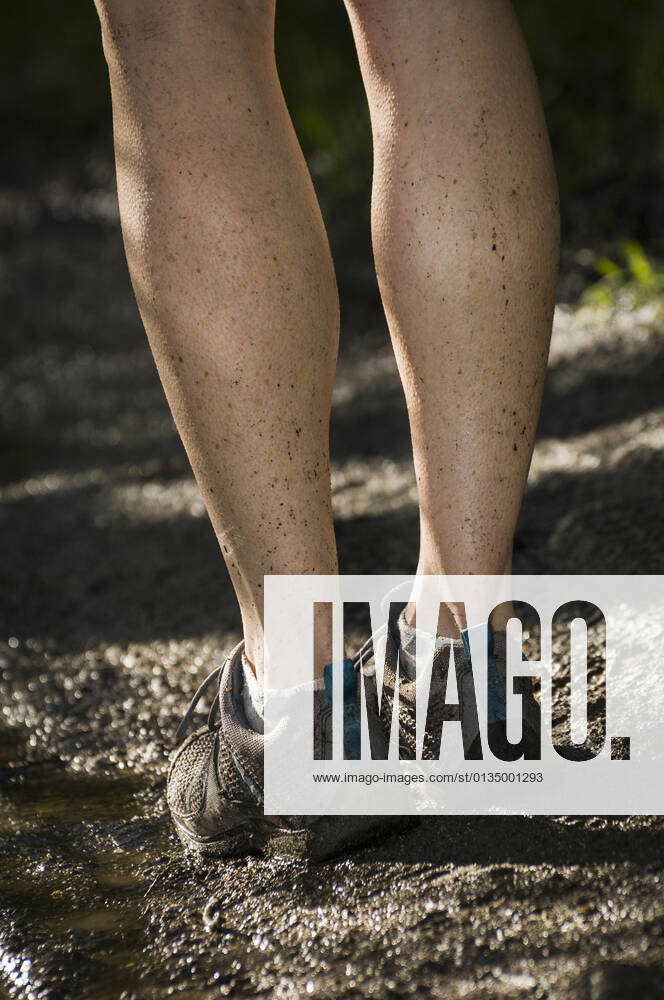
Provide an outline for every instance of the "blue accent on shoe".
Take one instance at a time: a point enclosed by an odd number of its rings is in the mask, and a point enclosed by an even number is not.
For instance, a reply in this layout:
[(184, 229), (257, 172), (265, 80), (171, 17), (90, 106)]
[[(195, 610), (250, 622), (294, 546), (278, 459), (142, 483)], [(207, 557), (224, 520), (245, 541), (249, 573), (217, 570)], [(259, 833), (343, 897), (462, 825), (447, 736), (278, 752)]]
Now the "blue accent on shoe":
[[(489, 723), (506, 720), (505, 705), (505, 695), (501, 678), (498, 672), (494, 651), (493, 632), (485, 625), (472, 627), (485, 629), (487, 636), (487, 669), (488, 675), (487, 720)], [(471, 659), (469, 629), (465, 629), (460, 632), (465, 652), (469, 660)]]
[[(358, 696), (358, 676), (352, 659), (344, 659), (343, 664), (343, 698), (344, 720), (343, 730), (344, 736), (344, 758), (349, 759), (361, 759), (361, 744), (360, 711)], [(332, 664), (327, 664), (324, 668), (324, 680), (326, 695), (331, 706), (333, 701), (333, 683)]]

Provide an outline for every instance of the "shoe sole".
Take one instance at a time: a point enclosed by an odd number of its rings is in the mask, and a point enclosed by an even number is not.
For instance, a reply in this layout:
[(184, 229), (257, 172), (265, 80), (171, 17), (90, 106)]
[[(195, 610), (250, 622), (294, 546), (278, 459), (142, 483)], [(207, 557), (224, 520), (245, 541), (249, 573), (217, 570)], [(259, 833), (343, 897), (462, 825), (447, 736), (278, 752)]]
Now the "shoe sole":
[(173, 816), (173, 821), (176, 832), (184, 847), (193, 854), (203, 857), (237, 857), (249, 854), (257, 854), (266, 858), (281, 857), (321, 861), (360, 847), (378, 839), (402, 832), (418, 824), (419, 818), (411, 816), (381, 816), (371, 817), (349, 816), (326, 816), (317, 829), (315, 825), (298, 829), (283, 827), (260, 817), (251, 818), (213, 837), (201, 838), (194, 835)]

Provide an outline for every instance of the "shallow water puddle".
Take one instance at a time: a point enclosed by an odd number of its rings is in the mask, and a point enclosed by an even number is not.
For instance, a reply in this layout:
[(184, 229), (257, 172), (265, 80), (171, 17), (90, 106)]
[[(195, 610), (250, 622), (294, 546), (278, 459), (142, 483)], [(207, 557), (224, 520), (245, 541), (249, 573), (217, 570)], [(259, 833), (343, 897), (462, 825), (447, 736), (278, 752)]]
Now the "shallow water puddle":
[[(136, 989), (146, 971), (143, 954), (145, 948), (146, 896), (155, 873), (148, 870), (169, 846), (165, 825), (154, 815), (158, 792), (149, 778), (126, 775), (99, 776), (73, 772), (53, 765), (3, 767), (0, 783), (0, 969), (11, 996), (24, 998), (77, 995), (77, 979), (95, 983), (94, 998), (117, 998)], [(21, 745), (2, 736), (2, 764)]]

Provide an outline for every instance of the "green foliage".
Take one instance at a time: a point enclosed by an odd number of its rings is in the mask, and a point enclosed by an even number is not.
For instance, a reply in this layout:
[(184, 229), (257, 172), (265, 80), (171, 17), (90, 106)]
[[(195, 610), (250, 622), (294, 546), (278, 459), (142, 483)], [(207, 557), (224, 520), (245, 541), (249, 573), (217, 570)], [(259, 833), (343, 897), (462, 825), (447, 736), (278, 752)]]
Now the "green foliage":
[(597, 257), (594, 261), (594, 266), (600, 278), (585, 291), (583, 299), (584, 304), (601, 308), (636, 307), (664, 293), (664, 270), (658, 267), (649, 259), (642, 246), (636, 241), (628, 240), (622, 242), (619, 247), (621, 263), (605, 257)]

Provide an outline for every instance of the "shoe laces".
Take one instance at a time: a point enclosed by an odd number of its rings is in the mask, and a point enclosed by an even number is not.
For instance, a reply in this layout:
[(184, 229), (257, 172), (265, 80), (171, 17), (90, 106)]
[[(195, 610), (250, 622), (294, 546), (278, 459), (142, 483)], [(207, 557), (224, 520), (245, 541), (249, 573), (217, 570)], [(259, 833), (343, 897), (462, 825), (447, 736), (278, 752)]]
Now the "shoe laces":
[(354, 670), (362, 672), (363, 676), (370, 677), (375, 675), (376, 670), (375, 663), (366, 663), (373, 658), (375, 653), (374, 646), (374, 642), (387, 631), (387, 625), (383, 625), (372, 634), (364, 643), (356, 653), (352, 659)]
[[(217, 684), (217, 692), (210, 706), (207, 718), (207, 729), (213, 730), (219, 714), (219, 697), (218, 684), (227, 660), (219, 667), (214, 669), (200, 685), (192, 697), (176, 732), (174, 740), (176, 747), (182, 742), (190, 731), (196, 710), (199, 703), (215, 683)], [(373, 641), (386, 628), (384, 626), (373, 635), (368, 638), (352, 659), (354, 670), (361, 671), (363, 675), (369, 677), (375, 675), (375, 664), (366, 663), (374, 656)]]
[[(200, 685), (193, 696), (179, 725), (175, 735), (175, 745), (178, 746), (184, 739), (192, 727), (192, 722), (196, 708), (198, 704), (216, 681), (218, 687), (219, 680), (226, 661), (221, 666), (214, 669)], [(219, 711), (219, 693), (218, 689), (210, 707), (207, 719), (207, 726), (209, 730), (213, 730)]]

